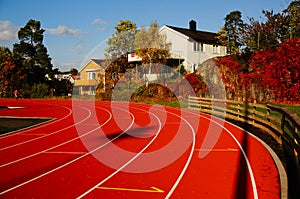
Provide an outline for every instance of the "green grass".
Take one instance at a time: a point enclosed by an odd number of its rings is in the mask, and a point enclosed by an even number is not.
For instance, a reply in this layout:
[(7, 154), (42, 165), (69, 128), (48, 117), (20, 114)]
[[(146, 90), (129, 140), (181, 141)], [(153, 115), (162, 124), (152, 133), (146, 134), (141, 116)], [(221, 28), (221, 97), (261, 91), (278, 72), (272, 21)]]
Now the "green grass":
[(294, 114), (295, 112), (298, 116), (299, 118), (300, 116), (300, 105), (290, 105), (276, 104), (276, 105), (287, 109), (293, 112)]

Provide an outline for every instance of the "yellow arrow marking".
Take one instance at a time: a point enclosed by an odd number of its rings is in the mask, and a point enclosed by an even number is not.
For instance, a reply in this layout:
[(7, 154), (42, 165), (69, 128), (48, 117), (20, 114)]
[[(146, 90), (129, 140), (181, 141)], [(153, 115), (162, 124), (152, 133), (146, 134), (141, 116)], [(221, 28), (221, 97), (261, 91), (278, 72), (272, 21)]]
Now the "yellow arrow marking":
[(126, 191), (141, 192), (146, 192), (159, 193), (163, 193), (164, 191), (160, 189), (155, 187), (151, 187), (151, 189), (147, 190), (140, 189), (136, 189), (122, 188), (106, 187), (97, 187), (98, 189), (111, 190)]
[(232, 148), (227, 148), (225, 149), (194, 149), (194, 151), (214, 151), (219, 152), (234, 151), (238, 151), (238, 149)]

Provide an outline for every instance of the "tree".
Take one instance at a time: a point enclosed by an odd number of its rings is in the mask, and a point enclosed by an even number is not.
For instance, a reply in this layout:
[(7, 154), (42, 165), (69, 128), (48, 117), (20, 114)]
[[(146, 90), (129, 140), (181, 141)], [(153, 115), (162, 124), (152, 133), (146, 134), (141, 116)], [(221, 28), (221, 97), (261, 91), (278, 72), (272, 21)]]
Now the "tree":
[(286, 38), (287, 39), (300, 38), (300, 0), (295, 0), (290, 3), (287, 9), (284, 10), (283, 13), (286, 14), (285, 27), (287, 31)]
[(71, 68), (70, 71), (70, 73), (72, 76), (76, 76), (78, 74), (78, 70), (75, 68)]
[(265, 50), (267, 49), (276, 47), (280, 42), (284, 41), (283, 36), (284, 38), (284, 27), (283, 25), (286, 19), (281, 13), (276, 13), (276, 14), (271, 10), (272, 11), (267, 11), (263, 10), (262, 13), (263, 13), (265, 18), (265, 22), (261, 22), (252, 18), (248, 19), (250, 20), (250, 24), (245, 24), (244, 27), (242, 35), (242, 39), (244, 44), (245, 45), (252, 51)]
[(134, 52), (134, 43), (135, 35), (137, 31), (136, 24), (128, 20), (121, 20), (115, 27), (116, 32), (109, 38), (106, 42), (108, 46), (105, 50), (105, 54), (106, 60), (105, 59), (106, 69), (106, 83), (107, 89), (113, 88), (119, 78), (120, 73), (125, 73), (129, 66), (127, 59), (128, 53)]
[(161, 63), (165, 64), (169, 55), (170, 44), (166, 42), (166, 36), (159, 33), (159, 26), (157, 22), (153, 22), (148, 29), (148, 30), (144, 27), (142, 27), (140, 31), (136, 33), (136, 38), (134, 43), (135, 51), (138, 56), (142, 58), (144, 64), (145, 63)]
[(22, 61), (20, 57), (16, 55), (15, 55), (6, 47), (0, 47), (0, 96), (3, 97), (9, 97), (15, 89), (21, 89), (24, 82), (23, 82), (27, 75), (23, 68), (21, 67)]
[(288, 100), (291, 101), (300, 101), (300, 95), (299, 97), (300, 87), (300, 60), (299, 56), (300, 52), (300, 39), (293, 39), (280, 43), (276, 48), (258, 52), (254, 55), (252, 60), (251, 67), (259, 74), (262, 81), (262, 85), (267, 89), (271, 91), (276, 101), (280, 101), (280, 102)]
[(43, 44), (43, 34), (45, 30), (41, 28), (40, 22), (30, 19), (25, 26), (18, 31), (18, 36), (20, 43), (14, 44), (13, 49), (13, 53), (18, 55), (23, 58), (23, 64), (22, 62), (23, 67), (27, 70), (28, 76), (27, 82), (30, 86), (36, 83), (42, 83), (46, 81), (45, 76), (48, 73), (52, 71), (52, 67), (51, 60), (47, 52), (47, 48)]
[(139, 32), (137, 32), (134, 44), (136, 54), (140, 57), (141, 57), (144, 64), (148, 64), (146, 70), (144, 70), (144, 75), (146, 72), (150, 74), (153, 71), (158, 76), (158, 73), (162, 77), (163, 70), (168, 69), (165, 67), (159, 66), (159, 64), (166, 64), (167, 62), (167, 58), (169, 57), (169, 53), (170, 45), (166, 40), (166, 36), (159, 33), (159, 26), (157, 22), (152, 22), (149, 27), (148, 30), (144, 27), (143, 26)]
[(113, 60), (122, 55), (126, 55), (130, 52), (134, 52), (134, 40), (137, 29), (136, 28), (136, 24), (128, 20), (120, 20), (120, 21), (115, 27), (116, 32), (107, 40), (108, 47), (105, 49), (106, 55), (106, 57), (113, 59)]
[(216, 38), (218, 39), (219, 44), (223, 46), (227, 46), (227, 51), (228, 51), (227, 53), (229, 54), (229, 50), (228, 46), (229, 44), (229, 36), (224, 26), (217, 32), (217, 34)]
[(241, 12), (236, 10), (237, 11), (233, 11), (226, 15), (225, 19), (224, 17), (225, 23), (223, 29), (225, 30), (228, 36), (228, 43), (227, 47), (228, 47), (229, 54), (234, 53), (238, 53), (240, 44), (240, 34), (243, 27), (244, 22), (243, 24), (242, 16)]

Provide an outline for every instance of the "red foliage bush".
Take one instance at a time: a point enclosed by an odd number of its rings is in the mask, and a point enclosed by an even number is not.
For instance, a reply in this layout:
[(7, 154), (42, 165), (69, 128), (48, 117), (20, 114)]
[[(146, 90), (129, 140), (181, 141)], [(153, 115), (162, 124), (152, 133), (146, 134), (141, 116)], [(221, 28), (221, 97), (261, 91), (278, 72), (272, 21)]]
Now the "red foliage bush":
[[(222, 79), (226, 93), (226, 97), (229, 99), (247, 99), (249, 102), (254, 100), (263, 102), (272, 101), (289, 103), (294, 102), (300, 102), (300, 39), (294, 39), (292, 40), (288, 40), (278, 45), (276, 48), (267, 50), (260, 51), (250, 54), (245, 54), (221, 57), (223, 58), (217, 58), (215, 67), (219, 68), (220, 75)], [(195, 91), (202, 89), (203, 93), (207, 93), (208, 86), (203, 81), (201, 75), (190, 74), (184, 77), (188, 80)]]

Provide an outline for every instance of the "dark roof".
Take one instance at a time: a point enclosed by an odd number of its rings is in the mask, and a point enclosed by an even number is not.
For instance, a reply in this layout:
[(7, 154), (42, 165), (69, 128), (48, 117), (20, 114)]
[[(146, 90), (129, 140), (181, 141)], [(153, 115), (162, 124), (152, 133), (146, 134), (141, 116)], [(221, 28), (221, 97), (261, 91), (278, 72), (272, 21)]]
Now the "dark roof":
[(216, 33), (194, 30), (183, 28), (176, 27), (167, 25), (167, 27), (168, 27), (187, 36), (198, 42), (210, 44), (216, 44), (218, 43), (218, 39), (216, 38), (217, 34)]
[(91, 60), (100, 66), (101, 66), (104, 61), (103, 59), (91, 59)]

